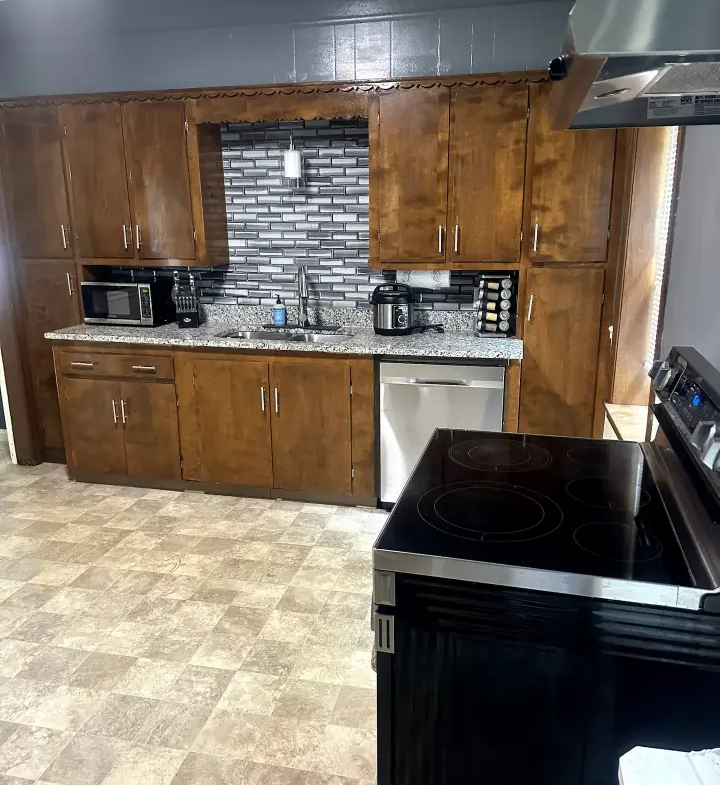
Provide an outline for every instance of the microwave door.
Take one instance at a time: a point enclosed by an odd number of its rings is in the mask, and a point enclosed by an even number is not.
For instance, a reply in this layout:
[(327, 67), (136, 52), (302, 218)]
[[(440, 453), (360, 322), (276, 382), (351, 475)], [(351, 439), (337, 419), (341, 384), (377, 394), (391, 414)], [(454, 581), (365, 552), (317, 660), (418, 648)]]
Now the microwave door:
[(93, 283), (92, 285), (83, 287), (83, 306), (86, 322), (94, 323), (141, 324), (140, 303), (136, 286), (116, 286)]

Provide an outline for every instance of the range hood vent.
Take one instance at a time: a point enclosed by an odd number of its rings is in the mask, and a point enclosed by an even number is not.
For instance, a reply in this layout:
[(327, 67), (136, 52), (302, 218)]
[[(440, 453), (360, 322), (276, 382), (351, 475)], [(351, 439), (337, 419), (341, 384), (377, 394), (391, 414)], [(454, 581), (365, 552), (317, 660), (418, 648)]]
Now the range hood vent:
[(555, 83), (551, 97), (551, 120), (555, 128), (582, 128), (720, 123), (720, 0), (578, 0), (572, 10), (561, 55), (550, 63), (549, 76)]

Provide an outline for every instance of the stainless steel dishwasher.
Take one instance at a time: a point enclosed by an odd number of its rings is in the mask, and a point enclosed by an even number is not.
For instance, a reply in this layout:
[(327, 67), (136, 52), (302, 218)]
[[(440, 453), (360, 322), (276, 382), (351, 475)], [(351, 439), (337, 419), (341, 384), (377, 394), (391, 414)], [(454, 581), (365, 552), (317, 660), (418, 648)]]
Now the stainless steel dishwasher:
[(433, 431), (438, 427), (493, 431), (502, 431), (505, 369), (499, 366), (477, 365), (445, 365), (439, 364), (380, 362), (380, 428), (381, 502), (395, 503)]

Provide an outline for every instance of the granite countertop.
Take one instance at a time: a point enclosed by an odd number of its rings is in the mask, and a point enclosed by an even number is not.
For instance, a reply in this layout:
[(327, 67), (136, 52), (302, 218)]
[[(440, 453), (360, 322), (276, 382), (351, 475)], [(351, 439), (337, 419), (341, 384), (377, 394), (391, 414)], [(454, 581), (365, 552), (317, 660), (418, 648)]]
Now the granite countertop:
[(521, 360), (523, 356), (523, 343), (520, 339), (496, 337), (480, 337), (469, 331), (447, 329), (442, 335), (432, 331), (404, 336), (378, 336), (370, 327), (345, 327), (338, 332), (348, 337), (339, 343), (329, 344), (306, 344), (286, 341), (246, 340), (219, 337), (231, 330), (258, 329), (239, 325), (209, 323), (197, 328), (180, 329), (174, 324), (151, 328), (91, 325), (79, 325), (46, 333), (45, 338), (57, 341), (78, 341), (186, 348), (219, 348), (241, 350), (287, 351), (336, 354), (377, 355), (481, 359)]

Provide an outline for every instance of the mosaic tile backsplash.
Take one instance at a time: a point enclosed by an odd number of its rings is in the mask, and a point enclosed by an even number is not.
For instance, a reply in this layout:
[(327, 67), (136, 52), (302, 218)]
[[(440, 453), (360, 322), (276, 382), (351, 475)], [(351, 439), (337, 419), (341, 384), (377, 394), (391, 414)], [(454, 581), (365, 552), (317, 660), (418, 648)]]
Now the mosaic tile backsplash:
[[(243, 123), (223, 125), (222, 136), (230, 253), (229, 266), (196, 272), (202, 304), (272, 305), (278, 293), (287, 305), (297, 305), (296, 265), (307, 265), (311, 305), (338, 308), (370, 308), (369, 297), (376, 285), (394, 280), (394, 273), (369, 269), (369, 210), (368, 123), (366, 119)], [(473, 272), (452, 273), (449, 288), (423, 295), (419, 310), (472, 310)], [(302, 154), (304, 180), (299, 188), (292, 188), (283, 177), (283, 152), (289, 148), (291, 135), (295, 146)], [(136, 281), (149, 274), (171, 275), (169, 268), (133, 272)], [(114, 268), (113, 278), (126, 278), (131, 274), (127, 269)]]

